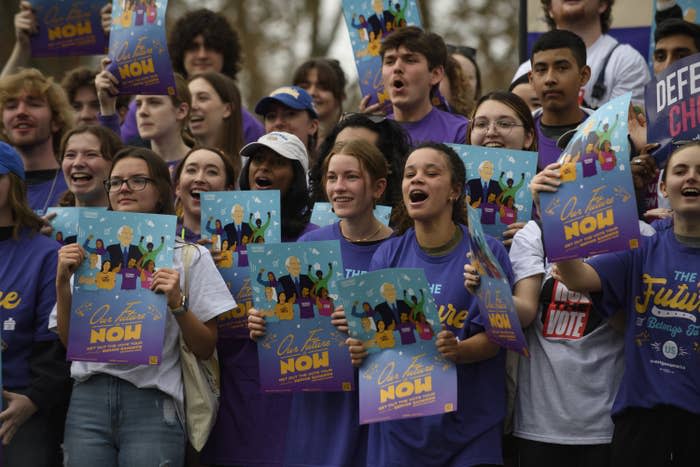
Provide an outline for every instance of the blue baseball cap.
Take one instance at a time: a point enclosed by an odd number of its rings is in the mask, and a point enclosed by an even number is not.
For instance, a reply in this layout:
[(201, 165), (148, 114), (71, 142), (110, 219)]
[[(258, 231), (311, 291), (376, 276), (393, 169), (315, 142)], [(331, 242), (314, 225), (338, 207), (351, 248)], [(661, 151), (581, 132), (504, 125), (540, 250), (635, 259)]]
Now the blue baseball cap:
[(0, 174), (13, 173), (23, 180), (25, 180), (25, 173), (22, 160), (18, 152), (10, 145), (4, 142), (0, 141)]
[(255, 112), (264, 117), (270, 110), (271, 104), (279, 103), (290, 108), (298, 110), (307, 110), (313, 118), (319, 118), (315, 110), (311, 96), (303, 89), (297, 86), (283, 86), (272, 91), (269, 96), (263, 98), (255, 105)]

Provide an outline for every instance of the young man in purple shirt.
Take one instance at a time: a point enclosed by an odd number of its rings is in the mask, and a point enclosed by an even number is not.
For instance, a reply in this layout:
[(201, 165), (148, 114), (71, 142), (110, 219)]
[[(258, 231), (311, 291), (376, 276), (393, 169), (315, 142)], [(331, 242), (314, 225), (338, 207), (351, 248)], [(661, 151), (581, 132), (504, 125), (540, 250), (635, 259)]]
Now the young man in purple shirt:
[(70, 129), (74, 120), (73, 112), (63, 89), (36, 69), (28, 68), (0, 79), (0, 112), (2, 116), (0, 130), (5, 136), (8, 143), (14, 146), (21, 156), (26, 174), (27, 194), (30, 207), (41, 215), (45, 214), (47, 207), (56, 206), (61, 195), (68, 189), (59, 164), (57, 155), (63, 134)]
[(553, 30), (542, 35), (533, 46), (531, 58), (532, 69), (529, 73), (529, 79), (542, 105), (533, 115), (535, 121), (538, 140), (538, 169), (542, 170), (545, 166), (556, 161), (562, 153), (556, 142), (563, 134), (575, 128), (588, 117), (588, 112), (578, 105), (578, 96), (580, 88), (586, 84), (590, 77), (590, 69), (586, 64), (586, 48), (581, 38), (574, 33), (564, 30)]
[(413, 146), (427, 141), (466, 144), (467, 119), (459, 115), (445, 112), (433, 107), (431, 99), (444, 75), (444, 69), (447, 58), (447, 50), (443, 40), (438, 34), (428, 33), (416, 27), (405, 27), (394, 32), (385, 38), (380, 49), (382, 60), (382, 77), (384, 88), (388, 94), (392, 104), (392, 118), (401, 124), (411, 138)]

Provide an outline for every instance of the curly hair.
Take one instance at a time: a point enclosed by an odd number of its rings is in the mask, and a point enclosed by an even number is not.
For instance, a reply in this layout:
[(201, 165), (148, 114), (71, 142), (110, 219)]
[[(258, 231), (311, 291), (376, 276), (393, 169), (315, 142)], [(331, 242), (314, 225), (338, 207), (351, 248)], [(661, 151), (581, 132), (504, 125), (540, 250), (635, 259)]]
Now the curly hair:
[[(612, 11), (614, 0), (599, 0), (608, 5), (608, 8), (604, 12), (599, 15), (601, 28), (603, 35), (609, 31), (612, 21)], [(551, 0), (540, 0), (545, 19), (550, 30), (556, 29), (556, 25), (553, 18), (549, 15), (549, 10), (551, 7)]]
[(186, 52), (192, 50), (194, 41), (197, 36), (202, 35), (206, 47), (223, 55), (223, 66), (220, 72), (234, 79), (240, 69), (242, 54), (239, 37), (226, 18), (222, 14), (203, 8), (189, 12), (178, 19), (172, 29), (169, 38), (169, 50), (174, 71), (187, 77), (187, 73), (184, 67), (184, 57)]
[[(51, 110), (52, 120), (59, 129), (53, 135), (53, 153), (58, 156), (61, 141), (64, 133), (72, 127), (74, 120), (73, 110), (62, 87), (51, 78), (46, 76), (40, 71), (34, 68), (25, 68), (16, 73), (0, 78), (0, 111), (4, 108), (8, 100), (16, 97), (24, 91), (32, 95), (45, 97)], [(0, 134), (5, 132), (4, 124), (0, 120)]]

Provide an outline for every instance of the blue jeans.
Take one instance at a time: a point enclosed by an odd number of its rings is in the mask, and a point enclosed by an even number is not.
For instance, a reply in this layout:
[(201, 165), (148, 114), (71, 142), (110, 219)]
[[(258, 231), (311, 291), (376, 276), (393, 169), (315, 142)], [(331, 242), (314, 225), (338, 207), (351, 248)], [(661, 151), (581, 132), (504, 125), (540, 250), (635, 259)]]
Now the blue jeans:
[(180, 467), (184, 465), (186, 439), (183, 427), (176, 413), (174, 403), (171, 397), (156, 389), (140, 389), (128, 382), (109, 375), (96, 375), (81, 383), (75, 383), (67, 416), (64, 443), (64, 466), (72, 467)]

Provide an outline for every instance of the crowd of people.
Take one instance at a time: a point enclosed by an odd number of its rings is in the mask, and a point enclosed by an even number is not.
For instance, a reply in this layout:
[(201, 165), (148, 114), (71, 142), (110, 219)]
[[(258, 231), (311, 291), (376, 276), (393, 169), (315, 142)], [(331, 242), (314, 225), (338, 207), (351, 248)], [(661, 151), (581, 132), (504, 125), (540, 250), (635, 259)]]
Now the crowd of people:
[[(355, 113), (345, 110), (347, 79), (338, 59), (311, 57), (249, 111), (244, 108), (236, 77), (242, 66), (239, 36), (223, 14), (200, 8), (180, 16), (169, 30), (169, 50), (176, 82), (174, 95), (118, 95), (119, 82), (104, 58), (99, 71), (77, 67), (59, 81), (28, 65), (29, 39), (38, 25), (30, 2), (22, 0), (15, 19), (16, 43), (0, 75), (0, 314), (2, 325), (2, 407), (0, 411), (1, 464), (9, 467), (178, 466), (476, 466), (685, 467), (699, 464), (693, 448), (700, 438), (700, 325), (700, 203), (700, 143), (680, 142), (662, 168), (656, 165), (643, 111), (644, 85), (677, 60), (700, 52), (700, 25), (684, 20), (676, 2), (658, 0), (651, 71), (638, 51), (609, 35), (614, 0), (540, 0), (550, 30), (535, 41), (529, 59), (516, 70), (510, 89), (485, 91), (473, 48), (446, 44), (439, 34), (408, 25), (384, 35), (380, 49), (382, 82), (391, 104), (388, 113), (365, 97)], [(357, 392), (261, 393), (256, 342), (266, 333), (266, 315), (255, 308), (248, 309), (249, 338), (218, 336), (217, 318), (237, 305), (216, 267), (222, 251), (210, 251), (201, 229), (201, 193), (236, 190), (280, 190), (282, 242), (338, 240), (345, 269), (355, 274), (385, 268), (421, 268), (427, 274), (437, 306), (463, 313), (435, 328), (437, 351), (457, 366), (458, 410), (440, 415), (359, 425)], [(449, 143), (538, 152), (537, 173), (529, 184), (538, 220), (539, 193), (556, 191), (561, 183), (561, 140), (601, 105), (629, 91), (632, 97), (628, 121), (631, 166), (643, 239), (637, 249), (550, 264), (547, 260), (540, 221), (510, 222), (501, 238), (488, 237), (487, 244), (505, 273), (530, 353), (526, 359), (489, 341), (475, 295), (482, 279), (470, 259), (465, 165)], [(149, 271), (150, 290), (165, 295), (168, 310), (161, 365), (124, 365), (66, 361), (74, 272), (88, 255), (88, 242), (59, 244), (50, 238), (53, 207), (104, 207), (114, 211), (178, 215), (173, 267)], [(187, 445), (178, 344), (179, 335), (198, 358), (206, 359), (217, 349), (221, 374), (220, 408), (207, 443), (199, 453)], [(582, 327), (566, 336), (552, 332), (552, 313), (576, 313)], [(314, 202), (329, 202), (339, 221), (322, 228), (310, 222)], [(348, 360), (360, 367), (368, 354), (362, 341), (347, 337)], [(393, 208), (388, 227), (372, 215), (377, 203)], [(337, 307), (331, 320), (340, 332), (348, 332), (345, 309)], [(109, 6), (104, 7), (103, 27), (110, 29)], [(665, 341), (649, 337), (651, 328), (668, 337)]]

